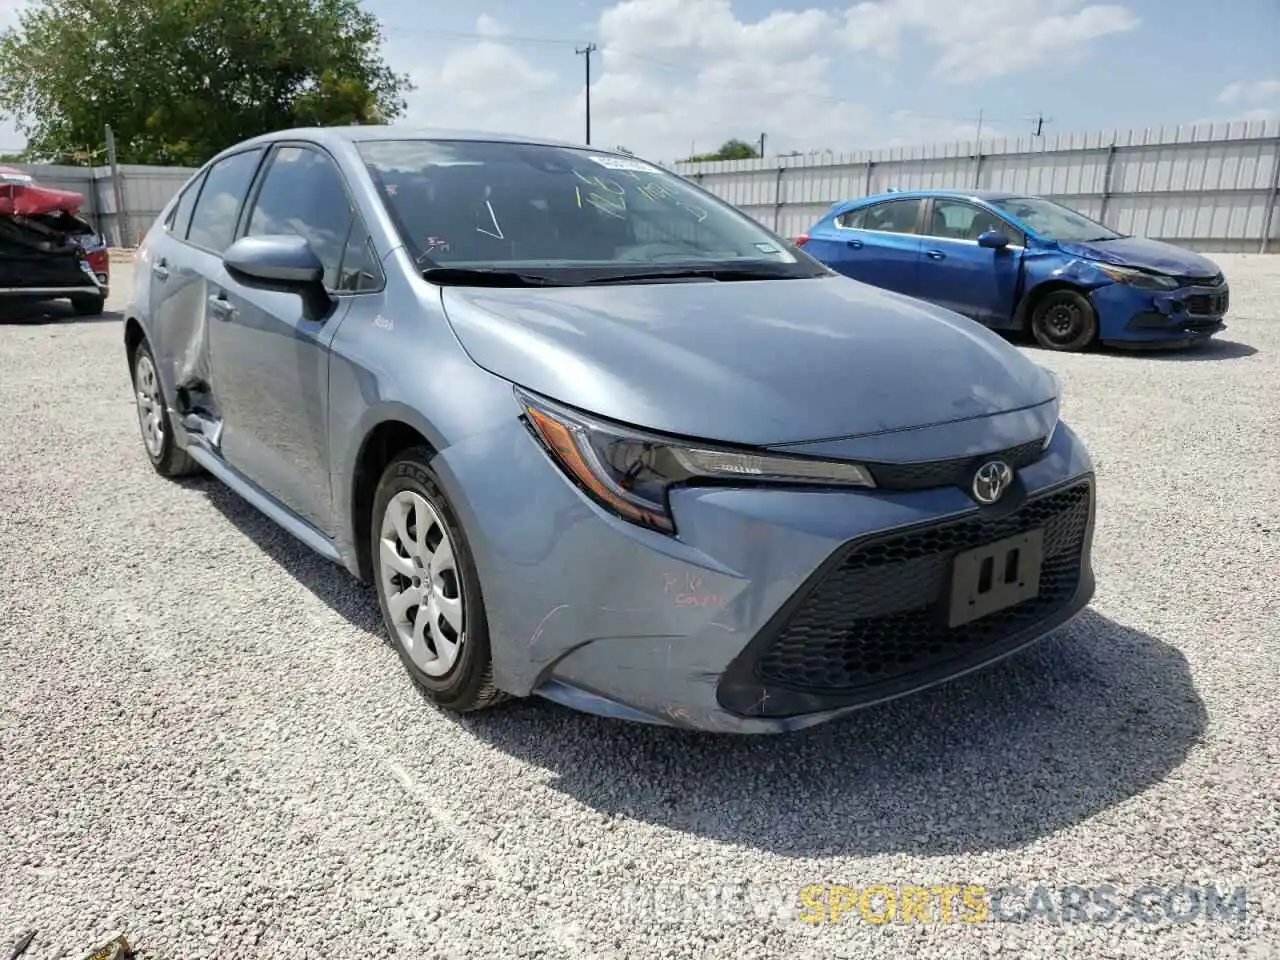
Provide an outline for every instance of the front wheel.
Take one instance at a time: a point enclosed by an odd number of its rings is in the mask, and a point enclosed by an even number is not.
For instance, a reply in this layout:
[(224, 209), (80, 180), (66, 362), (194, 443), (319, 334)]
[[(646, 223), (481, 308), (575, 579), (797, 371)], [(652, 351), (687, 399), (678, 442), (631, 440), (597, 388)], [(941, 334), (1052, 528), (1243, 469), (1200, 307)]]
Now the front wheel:
[(1044, 348), (1057, 351), (1080, 351), (1088, 347), (1096, 338), (1098, 329), (1097, 314), (1088, 298), (1080, 292), (1072, 289), (1059, 289), (1051, 292), (1040, 298), (1033, 311), (1031, 321), (1032, 332), (1037, 342)]
[(377, 590), (384, 624), (410, 677), (434, 704), (458, 714), (490, 707), (507, 698), (494, 685), (487, 623), (479, 579), (466, 539), (430, 465), (432, 451), (416, 447), (399, 455), (387, 466), (376, 490), (370, 526), (371, 548), (376, 574)]

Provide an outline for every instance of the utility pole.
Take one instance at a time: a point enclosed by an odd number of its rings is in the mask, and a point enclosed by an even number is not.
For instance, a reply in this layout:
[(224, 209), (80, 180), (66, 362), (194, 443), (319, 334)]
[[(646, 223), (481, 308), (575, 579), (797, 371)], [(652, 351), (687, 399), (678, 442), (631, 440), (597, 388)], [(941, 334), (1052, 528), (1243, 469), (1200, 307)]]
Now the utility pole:
[(586, 144), (591, 145), (591, 113), (590, 96), (591, 74), (590, 66), (591, 56), (598, 48), (594, 42), (590, 42), (583, 48), (575, 48), (575, 54), (584, 56), (585, 74), (585, 114)]
[(111, 126), (108, 123), (105, 127), (106, 144), (116, 210), (116, 220), (119, 233), (120, 246), (126, 247), (130, 246), (128, 230), (127, 215), (125, 208), (124, 189), (117, 159), (116, 144)]
[(762, 132), (760, 136), (759, 156), (763, 159), (765, 155), (765, 150), (766, 134)]
[(975, 146), (974, 170), (973, 173), (974, 188), (977, 189), (980, 185), (980, 175), (982, 159), (981, 146), (981, 133), (982, 129), (984, 112), (981, 108), (978, 113)]

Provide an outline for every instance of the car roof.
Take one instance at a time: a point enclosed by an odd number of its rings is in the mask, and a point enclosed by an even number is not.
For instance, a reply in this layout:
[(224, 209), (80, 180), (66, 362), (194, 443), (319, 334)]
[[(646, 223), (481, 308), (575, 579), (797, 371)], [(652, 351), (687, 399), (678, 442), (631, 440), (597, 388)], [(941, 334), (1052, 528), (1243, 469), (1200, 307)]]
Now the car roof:
[(830, 213), (839, 213), (875, 202), (893, 199), (920, 199), (932, 197), (936, 198), (963, 199), (988, 202), (1020, 197), (1029, 195), (1024, 193), (1005, 191), (974, 189), (922, 189), (920, 190), (891, 190), (863, 197), (837, 202), (831, 209)]
[(540, 146), (580, 148), (603, 154), (614, 155), (616, 151), (575, 143), (525, 135), (472, 130), (432, 127), (389, 125), (354, 125), (329, 127), (299, 127), (263, 134), (228, 147), (223, 153), (284, 140), (305, 140), (331, 146), (364, 142), (408, 139), (435, 140), (466, 140), (478, 142), (501, 142)]

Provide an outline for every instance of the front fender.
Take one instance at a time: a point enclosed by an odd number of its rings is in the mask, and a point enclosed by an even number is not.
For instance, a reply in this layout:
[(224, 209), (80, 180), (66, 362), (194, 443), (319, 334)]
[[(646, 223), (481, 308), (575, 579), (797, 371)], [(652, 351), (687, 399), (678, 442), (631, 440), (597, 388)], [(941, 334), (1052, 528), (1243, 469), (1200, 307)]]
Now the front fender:
[[(365, 538), (354, 512), (357, 479), (368, 440), (384, 424), (401, 424), (420, 434), (439, 455), (466, 439), (510, 424), (520, 415), (511, 384), (477, 367), (461, 348), (443, 316), (435, 290), (401, 290), (399, 295), (355, 304), (331, 343), (329, 410), (330, 484), (333, 492), (334, 522), (339, 551), (352, 572), (359, 575), (355, 545)], [(460, 513), (465, 513), (465, 494), (447, 474), (443, 456), (438, 468), (446, 494)], [(392, 316), (388, 307), (403, 304)]]
[(1102, 271), (1096, 262), (1081, 258), (1068, 256), (1053, 248), (1033, 248), (1026, 251), (1023, 257), (1023, 291), (1014, 315), (1015, 326), (1025, 326), (1030, 309), (1041, 292), (1047, 289), (1066, 286), (1077, 289), (1089, 296), (1097, 289), (1114, 284), (1113, 280)]

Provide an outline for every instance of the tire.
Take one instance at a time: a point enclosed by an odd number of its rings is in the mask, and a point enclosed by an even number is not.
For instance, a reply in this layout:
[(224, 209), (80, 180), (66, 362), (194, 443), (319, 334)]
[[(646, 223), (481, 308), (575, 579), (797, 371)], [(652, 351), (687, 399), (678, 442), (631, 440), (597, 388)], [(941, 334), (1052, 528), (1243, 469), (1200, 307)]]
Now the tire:
[(71, 298), (71, 304), (76, 314), (82, 317), (94, 317), (103, 315), (105, 307), (105, 297), (100, 296), (79, 296)]
[[(412, 680), (435, 705), (454, 713), (472, 712), (494, 706), (509, 698), (494, 686), (489, 637), (478, 574), (464, 534), (430, 464), (432, 450), (416, 446), (398, 455), (385, 469), (376, 490), (368, 528), (376, 587), (384, 626)], [(423, 603), (436, 604), (435, 631)], [(394, 561), (389, 560), (384, 548), (394, 551)]]
[(1077, 352), (1087, 348), (1096, 340), (1098, 329), (1097, 314), (1087, 297), (1079, 291), (1072, 289), (1058, 289), (1045, 294), (1037, 302), (1031, 316), (1031, 330), (1038, 344), (1043, 348), (1056, 351)]
[(177, 446), (158, 375), (156, 363), (147, 343), (143, 341), (136, 347), (131, 364), (131, 378), (144, 448), (153, 467), (162, 477), (175, 478), (200, 472), (200, 466), (188, 453)]

